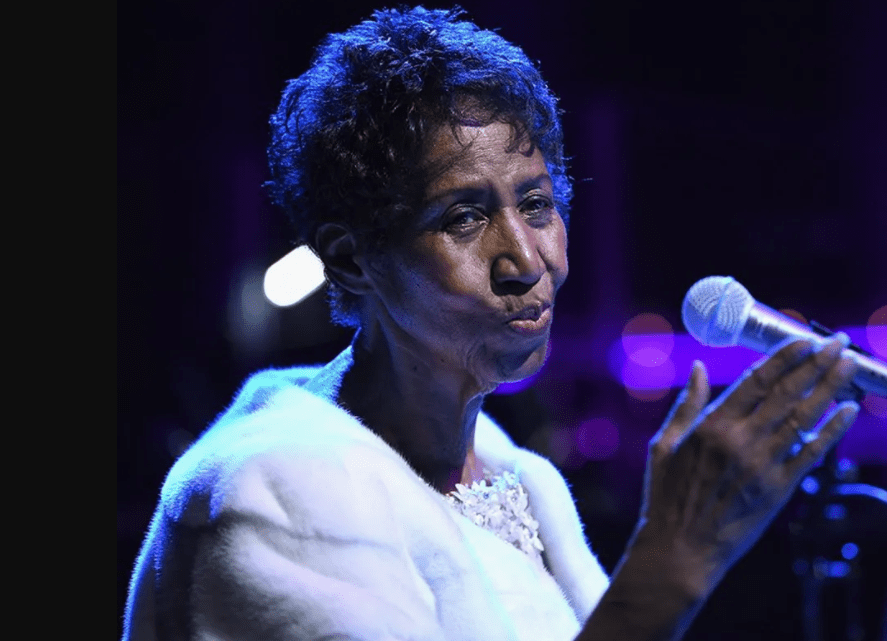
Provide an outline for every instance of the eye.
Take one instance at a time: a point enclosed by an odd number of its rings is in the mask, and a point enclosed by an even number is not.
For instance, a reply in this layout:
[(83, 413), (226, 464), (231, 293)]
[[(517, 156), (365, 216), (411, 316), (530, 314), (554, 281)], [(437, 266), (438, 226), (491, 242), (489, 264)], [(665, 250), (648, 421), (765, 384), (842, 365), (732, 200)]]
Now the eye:
[(448, 212), (444, 224), (444, 229), (459, 233), (464, 233), (470, 231), (485, 221), (486, 217), (483, 211), (477, 207), (463, 205), (454, 208)]
[(534, 194), (527, 197), (521, 204), (521, 211), (531, 222), (535, 222), (539, 224), (546, 224), (551, 218), (555, 211), (552, 199), (545, 195)]

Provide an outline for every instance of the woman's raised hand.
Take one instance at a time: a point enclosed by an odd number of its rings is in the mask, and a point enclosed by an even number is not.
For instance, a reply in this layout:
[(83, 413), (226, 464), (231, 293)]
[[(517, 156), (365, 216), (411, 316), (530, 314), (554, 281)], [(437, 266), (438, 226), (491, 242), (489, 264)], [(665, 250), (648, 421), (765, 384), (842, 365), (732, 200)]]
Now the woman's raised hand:
[(840, 354), (849, 341), (843, 333), (819, 347), (802, 340), (788, 343), (751, 369), (710, 405), (710, 391), (704, 366), (696, 361), (690, 380), (663, 426), (650, 445), (641, 518), (633, 542), (648, 552), (656, 549), (672, 557), (669, 567), (684, 574), (682, 586), (704, 599), (728, 569), (755, 542), (813, 464), (841, 437), (855, 418), (858, 408), (852, 401), (840, 405), (830, 412), (817, 431), (812, 431), (840, 390), (848, 385), (857, 367), (853, 358)]

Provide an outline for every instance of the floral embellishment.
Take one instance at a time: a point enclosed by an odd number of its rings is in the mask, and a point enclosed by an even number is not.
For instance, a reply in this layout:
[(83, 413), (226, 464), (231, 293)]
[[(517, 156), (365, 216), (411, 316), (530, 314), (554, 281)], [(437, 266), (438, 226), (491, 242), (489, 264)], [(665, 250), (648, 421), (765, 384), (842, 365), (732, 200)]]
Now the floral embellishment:
[(500, 475), (480, 481), (476, 481), (469, 487), (462, 484), (456, 484), (456, 489), (444, 497), (454, 509), (477, 525), (491, 532), (504, 541), (511, 544), (529, 556), (534, 562), (543, 567), (541, 553), (544, 549), (538, 535), (539, 523), (532, 516), (529, 510), (529, 498), (525, 488), (521, 485), (516, 474), (506, 471)]

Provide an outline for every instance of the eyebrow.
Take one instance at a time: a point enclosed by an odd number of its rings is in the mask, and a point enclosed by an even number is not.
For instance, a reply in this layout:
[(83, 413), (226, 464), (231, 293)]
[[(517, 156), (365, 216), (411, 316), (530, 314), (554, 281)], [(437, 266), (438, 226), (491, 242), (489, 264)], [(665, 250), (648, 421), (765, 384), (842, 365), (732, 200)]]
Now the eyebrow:
[(548, 171), (544, 171), (534, 177), (521, 182), (518, 186), (518, 191), (521, 192), (526, 191), (531, 188), (540, 186), (541, 183), (547, 183), (547, 185), (552, 186), (553, 182)]
[[(455, 198), (471, 196), (483, 193), (487, 191), (486, 186), (482, 183), (441, 191), (423, 200), (423, 207), (426, 207), (436, 202), (449, 198)], [(532, 177), (526, 179), (517, 184), (516, 193), (522, 193), (534, 188), (544, 185), (553, 188), (553, 181), (546, 170)]]

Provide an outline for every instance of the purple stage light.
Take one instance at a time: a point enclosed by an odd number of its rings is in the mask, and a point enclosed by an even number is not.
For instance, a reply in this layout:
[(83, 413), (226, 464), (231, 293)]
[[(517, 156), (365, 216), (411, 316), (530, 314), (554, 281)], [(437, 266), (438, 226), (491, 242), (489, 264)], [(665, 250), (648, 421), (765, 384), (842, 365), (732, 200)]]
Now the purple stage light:
[(504, 383), (500, 384), (493, 393), (499, 395), (512, 395), (523, 391), (531, 387), (536, 381), (539, 376), (539, 372), (519, 381)]
[(675, 373), (674, 365), (670, 357), (674, 349), (675, 339), (670, 323), (661, 315), (650, 313), (642, 313), (630, 319), (623, 329), (621, 340), (622, 354), (616, 355), (619, 375), (629, 394), (640, 400), (648, 401), (657, 400), (665, 396), (674, 383)]
[(874, 312), (869, 319), (865, 329), (865, 334), (868, 345), (868, 350), (877, 356), (882, 359), (887, 359), (887, 304)]
[[(683, 386), (689, 376), (694, 360), (700, 360), (705, 364), (711, 385), (729, 385), (749, 367), (765, 356), (742, 346), (724, 347), (711, 347), (700, 344), (688, 334), (681, 333), (676, 335), (638, 334), (631, 336), (630, 343), (634, 356), (631, 360), (639, 365), (643, 364), (651, 371), (656, 369), (664, 351), (662, 345), (674, 344), (667, 358), (674, 364), (675, 378), (671, 386)], [(637, 368), (626, 368), (626, 342), (624, 337), (612, 344), (608, 352), (609, 370), (614, 377), (628, 387), (643, 387), (644, 372)], [(878, 341), (883, 341), (887, 326), (870, 324), (866, 327), (842, 327), (837, 330), (847, 333), (851, 341), (868, 351), (878, 354), (877, 349), (886, 350)], [(649, 381), (660, 380), (655, 373), (651, 373)]]
[[(689, 377), (694, 359), (705, 363), (711, 386), (725, 386), (731, 384), (748, 368), (765, 356), (744, 347), (711, 347), (702, 345), (687, 334), (667, 335), (649, 335), (635, 334), (631, 338), (634, 359), (627, 355), (623, 338), (613, 342), (608, 352), (608, 368), (612, 376), (622, 382), (629, 394), (640, 400), (657, 400), (665, 395), (670, 387), (682, 387)], [(868, 394), (862, 401), (862, 409), (854, 425), (838, 446), (839, 454), (857, 463), (887, 464), (887, 399)], [(846, 332), (854, 344), (878, 355), (877, 348), (885, 349), (878, 341), (883, 339), (885, 329), (880, 314), (887, 314), (887, 309), (875, 313), (867, 327), (841, 327), (836, 330)], [(669, 356), (663, 360), (662, 341), (673, 341), (674, 346)]]
[(665, 396), (675, 384), (676, 380), (675, 368), (674, 364), (670, 359), (666, 359), (657, 365), (653, 366), (642, 365), (631, 359), (626, 359), (621, 374), (621, 378), (630, 395), (642, 400), (657, 400)]
[(674, 347), (666, 358), (662, 358), (661, 344), (663, 339), (661, 335), (632, 335), (632, 342), (634, 358), (629, 358), (623, 347), (624, 340), (614, 342), (608, 352), (608, 363), (611, 374), (629, 389), (652, 389), (663, 385), (668, 388), (683, 386), (690, 374), (693, 361), (697, 359), (704, 362), (708, 371), (710, 385), (725, 385), (731, 383), (749, 366), (759, 359), (761, 355), (748, 349), (740, 347), (730, 349), (709, 347), (700, 344), (687, 334), (679, 334), (671, 336)]
[(636, 316), (627, 322), (622, 333), (622, 344), (624, 352), (629, 358), (642, 365), (653, 367), (658, 366), (668, 358), (674, 347), (674, 332), (669, 322), (663, 317), (657, 314), (644, 313)]
[(887, 420), (887, 398), (879, 397), (870, 393), (864, 397), (862, 404), (863, 408), (871, 415), (877, 417)]

